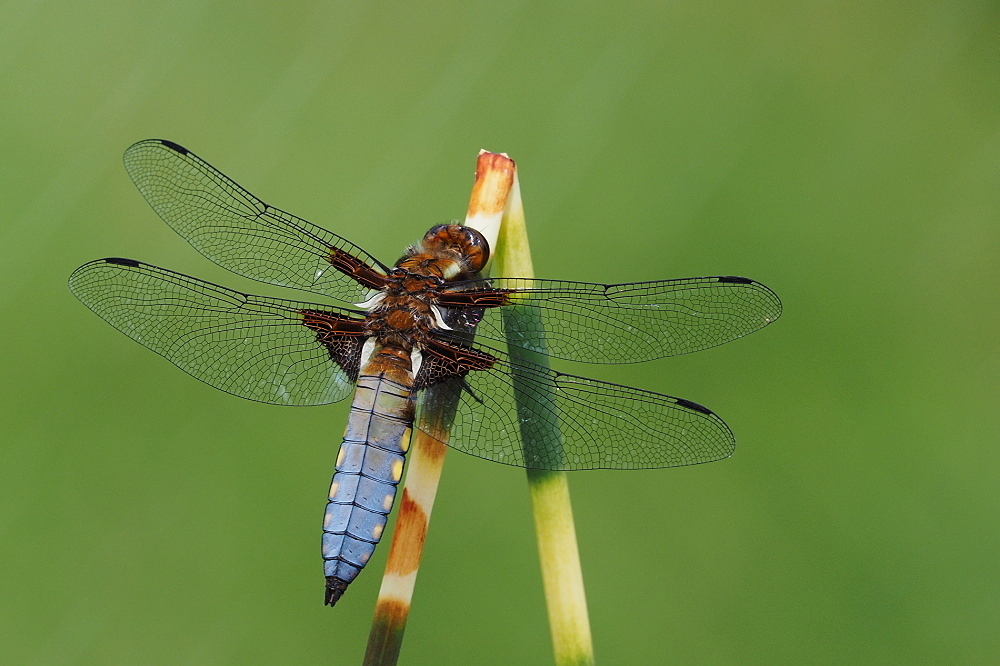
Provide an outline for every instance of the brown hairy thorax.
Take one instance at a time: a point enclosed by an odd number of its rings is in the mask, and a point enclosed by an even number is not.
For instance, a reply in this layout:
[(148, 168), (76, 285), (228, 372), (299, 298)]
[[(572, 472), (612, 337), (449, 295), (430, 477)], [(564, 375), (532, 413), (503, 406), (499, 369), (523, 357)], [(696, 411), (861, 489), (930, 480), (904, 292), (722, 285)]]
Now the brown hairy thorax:
[(365, 320), (365, 331), (384, 347), (398, 347), (408, 351), (421, 344), (434, 328), (440, 328), (440, 310), (435, 314), (439, 293), (445, 283), (469, 279), (481, 270), (489, 257), (489, 246), (480, 233), (474, 229), (454, 224), (439, 224), (428, 231), (421, 242), (409, 248), (387, 277), (381, 299)]
[(419, 244), (410, 247), (389, 273), (382, 291), (382, 297), (366, 319), (364, 332), (374, 338), (383, 348), (394, 347), (410, 352), (415, 346), (421, 346), (433, 329), (440, 327), (439, 313), (434, 312), (441, 289), (446, 283), (470, 279), (484, 267), (489, 255), (488, 244), (479, 232), (471, 228), (458, 225), (438, 225), (430, 229)]
[[(450, 284), (476, 277), (489, 259), (489, 244), (476, 229), (457, 225), (437, 225), (428, 231), (420, 243), (411, 247), (386, 276), (340, 250), (332, 249), (329, 261), (339, 270), (380, 293), (361, 306), (369, 309), (367, 316), (362, 320), (319, 310), (302, 310), (303, 323), (315, 332), (318, 340), (350, 379), (356, 380), (362, 371), (369, 375), (383, 373), (401, 385), (424, 388), (438, 381), (474, 370), (491, 368), (495, 360), (491, 355), (439, 337), (435, 332), (448, 325), (442, 321), (443, 310), (459, 309), (469, 313), (478, 308), (497, 307), (508, 303), (508, 290), (476, 287), (469, 289), (447, 289)], [(423, 362), (419, 374), (411, 362), (414, 349), (421, 350)], [(366, 361), (364, 350), (366, 340), (376, 342), (374, 352)]]

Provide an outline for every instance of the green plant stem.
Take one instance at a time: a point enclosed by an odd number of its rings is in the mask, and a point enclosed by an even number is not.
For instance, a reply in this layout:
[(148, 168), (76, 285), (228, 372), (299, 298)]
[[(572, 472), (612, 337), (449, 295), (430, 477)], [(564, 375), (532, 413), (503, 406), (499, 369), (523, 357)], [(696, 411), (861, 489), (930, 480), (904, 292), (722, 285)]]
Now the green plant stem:
[[(556, 666), (581, 666), (594, 664), (593, 648), (582, 575), (566, 473), (528, 468), (527, 477), (533, 509), (542, 575)], [(517, 176), (515, 175), (500, 231), (492, 272), (495, 276), (533, 278), (534, 274)], [(552, 441), (560, 435), (557, 430), (549, 433), (523, 432), (526, 447), (525, 460), (531, 460), (530, 443), (536, 436), (542, 441)], [(547, 365), (545, 355), (517, 352), (518, 347), (510, 346), (511, 354), (539, 365)], [(515, 369), (515, 392), (517, 396), (518, 377)], [(536, 402), (540, 399), (535, 396), (529, 399)], [(526, 398), (518, 397), (519, 404)], [(527, 306), (511, 305), (516, 308)]]

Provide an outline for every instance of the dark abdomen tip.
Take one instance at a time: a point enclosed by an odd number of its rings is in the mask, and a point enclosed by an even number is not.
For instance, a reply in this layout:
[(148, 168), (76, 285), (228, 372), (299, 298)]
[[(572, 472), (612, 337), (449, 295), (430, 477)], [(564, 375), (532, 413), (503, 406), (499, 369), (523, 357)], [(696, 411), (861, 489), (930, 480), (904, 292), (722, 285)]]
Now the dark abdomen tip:
[(326, 579), (326, 586), (324, 600), (324, 604), (333, 607), (342, 596), (349, 583), (335, 576), (328, 576)]

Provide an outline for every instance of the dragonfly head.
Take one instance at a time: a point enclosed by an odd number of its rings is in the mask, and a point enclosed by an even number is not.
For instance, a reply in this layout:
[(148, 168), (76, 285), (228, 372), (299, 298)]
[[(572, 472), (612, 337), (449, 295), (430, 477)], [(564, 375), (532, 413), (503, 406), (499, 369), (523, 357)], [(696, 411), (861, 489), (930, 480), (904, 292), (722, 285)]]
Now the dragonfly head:
[(435, 225), (425, 235), (418, 250), (432, 255), (441, 260), (454, 262), (453, 266), (443, 272), (446, 280), (467, 279), (484, 268), (490, 256), (489, 244), (481, 233), (473, 228), (454, 224), (447, 225)]

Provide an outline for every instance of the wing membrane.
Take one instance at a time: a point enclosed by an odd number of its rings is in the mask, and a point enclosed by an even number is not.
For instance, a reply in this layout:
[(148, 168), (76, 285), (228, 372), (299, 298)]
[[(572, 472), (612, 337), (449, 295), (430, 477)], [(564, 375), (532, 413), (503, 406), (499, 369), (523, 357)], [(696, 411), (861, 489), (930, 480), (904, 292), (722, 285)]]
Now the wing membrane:
[(133, 260), (103, 259), (86, 264), (71, 274), (69, 288), (87, 307), (128, 336), (161, 355), (196, 378), (212, 386), (241, 397), (273, 404), (310, 405), (336, 402), (352, 394), (352, 380), (317, 339), (317, 332), (305, 326), (303, 312), (328, 312), (333, 317), (349, 317), (358, 313), (320, 305), (251, 296)]
[(705, 277), (609, 285), (534, 279), (493, 279), (460, 285), (457, 289), (474, 295), (477, 290), (510, 290), (511, 306), (485, 308), (476, 331), (477, 337), (514, 345), (523, 349), (569, 360), (593, 363), (631, 363), (684, 354), (720, 345), (751, 333), (776, 320), (781, 315), (781, 304), (776, 294), (759, 282), (739, 277)]
[(206, 257), (233, 272), (263, 282), (302, 289), (352, 303), (364, 300), (369, 287), (331, 266), (332, 254), (348, 255), (364, 275), (379, 276), (387, 268), (365, 251), (341, 237), (313, 224), (266, 204), (194, 154), (169, 141), (146, 140), (135, 144), (125, 151), (124, 160), (128, 173), (147, 201), (163, 220)]
[(689, 401), (647, 391), (557, 372), (509, 356), (499, 350), (482, 348), (497, 360), (490, 369), (471, 371), (463, 378), (452, 378), (427, 389), (436, 399), (459, 401), (452, 419), (449, 446), (478, 457), (515, 466), (556, 470), (657, 468), (687, 465), (718, 460), (732, 455), (736, 440), (726, 424), (710, 410)]

